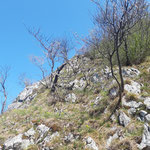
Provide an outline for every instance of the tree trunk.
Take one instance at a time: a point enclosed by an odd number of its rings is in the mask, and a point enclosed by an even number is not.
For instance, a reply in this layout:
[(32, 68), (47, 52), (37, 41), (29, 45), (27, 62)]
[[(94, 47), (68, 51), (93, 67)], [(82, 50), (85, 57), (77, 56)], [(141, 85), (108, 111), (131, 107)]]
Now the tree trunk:
[(117, 60), (118, 61), (119, 73), (121, 84), (121, 92), (124, 92), (124, 82), (122, 74), (122, 68), (119, 54), (119, 50), (120, 49), (116, 48)]
[(58, 81), (59, 75), (61, 70), (65, 67), (66, 63), (65, 63), (62, 65), (58, 68), (57, 67), (56, 74), (54, 77), (54, 80), (52, 82), (51, 92), (55, 92), (56, 88), (56, 85)]
[(109, 121), (112, 116), (116, 111), (119, 107), (122, 99), (122, 90), (121, 85), (118, 80), (117, 78), (114, 74), (113, 66), (112, 61), (112, 57), (111, 55), (109, 59), (111, 70), (112, 76), (116, 81), (118, 85), (119, 89), (119, 98), (117, 103), (115, 107), (112, 111), (109, 117), (108, 118)]
[(4, 91), (3, 94), (4, 92), (4, 97), (5, 99), (3, 103), (2, 104), (1, 114), (3, 114), (6, 104), (7, 99), (7, 95), (4, 87)]

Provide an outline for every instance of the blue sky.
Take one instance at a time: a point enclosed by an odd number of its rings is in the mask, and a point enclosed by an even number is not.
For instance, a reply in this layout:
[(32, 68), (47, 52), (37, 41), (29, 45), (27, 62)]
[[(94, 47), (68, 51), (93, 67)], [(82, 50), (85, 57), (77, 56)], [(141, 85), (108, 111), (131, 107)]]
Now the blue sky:
[(81, 36), (86, 36), (90, 30), (93, 26), (92, 21), (92, 15), (91, 15), (94, 10), (94, 4), (89, 0), (1, 0), (0, 3), (0, 65), (7, 65), (11, 66), (11, 70), (7, 84), (9, 97), (8, 100), (9, 105), (13, 100), (19, 93), (22, 89), (18, 82), (18, 78), (21, 73), (26, 73), (28, 77), (34, 80), (40, 79), (40, 72), (29, 60), (29, 55), (38, 55), (38, 56), (42, 54), (41, 49), (38, 43), (26, 30), (23, 24), (25, 24), (29, 27), (41, 28), (42, 32), (47, 35), (52, 35), (56, 37), (62, 36), (66, 34), (78, 33)]

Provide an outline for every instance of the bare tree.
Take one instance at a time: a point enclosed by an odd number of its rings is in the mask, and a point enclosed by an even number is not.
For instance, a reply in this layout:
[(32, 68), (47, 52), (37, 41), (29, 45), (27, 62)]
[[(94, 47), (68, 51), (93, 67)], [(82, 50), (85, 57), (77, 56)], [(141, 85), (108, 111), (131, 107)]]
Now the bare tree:
[(30, 80), (27, 76), (26, 73), (23, 73), (19, 75), (19, 84), (24, 88), (32, 84), (31, 78)]
[(48, 88), (49, 84), (48, 79), (49, 72), (48, 71), (44, 66), (45, 62), (45, 58), (40, 56), (30, 56), (30, 61), (39, 68), (42, 74), (42, 80), (39, 82), (46, 88)]
[[(97, 12), (95, 16), (94, 17), (94, 22), (101, 32), (101, 38), (96, 38), (97, 40), (101, 39), (103, 46), (99, 46), (100, 44), (96, 42), (96, 47), (103, 56), (109, 60), (111, 71), (113, 77), (116, 81), (119, 87), (119, 98), (118, 103), (114, 111), (116, 110), (120, 103), (122, 98), (122, 94), (124, 90), (124, 82), (122, 74), (122, 68), (121, 64), (119, 51), (124, 41), (125, 37), (127, 37), (130, 33), (131, 35), (131, 30), (144, 16), (145, 18), (145, 13), (147, 6), (145, 0), (106, 0), (102, 3), (98, 0), (91, 0), (96, 4), (97, 8)], [(112, 60), (114, 56), (115, 55), (116, 55), (119, 71), (119, 79), (116, 78), (118, 77), (114, 74), (114, 70)]]
[(6, 106), (7, 96), (7, 92), (6, 83), (8, 78), (8, 74), (10, 70), (10, 67), (6, 67), (8, 66), (4, 67), (0, 67), (0, 92), (2, 95), (2, 99), (3, 97), (2, 102), (1, 114), (3, 114), (4, 111)]
[[(34, 30), (27, 29), (29, 33), (35, 37), (35, 38), (40, 44), (43, 49), (43, 52), (45, 56), (46, 60), (47, 64), (48, 62), (49, 69), (47, 70), (51, 73), (46, 77), (45, 75), (45, 71), (42, 66), (41, 61), (40, 62), (38, 57), (38, 59), (34, 57), (33, 61), (40, 69), (42, 71), (43, 77), (45, 80), (49, 79), (48, 86), (51, 90), (51, 92), (55, 92), (59, 76), (59, 75), (61, 71), (68, 62), (69, 62), (68, 57), (69, 49), (70, 51), (69, 41), (67, 38), (53, 39), (48, 38), (42, 34), (41, 35), (40, 29), (36, 31), (37, 30), (32, 31)], [(56, 68), (58, 64), (63, 63), (60, 67)], [(55, 72), (55, 68), (56, 70)]]

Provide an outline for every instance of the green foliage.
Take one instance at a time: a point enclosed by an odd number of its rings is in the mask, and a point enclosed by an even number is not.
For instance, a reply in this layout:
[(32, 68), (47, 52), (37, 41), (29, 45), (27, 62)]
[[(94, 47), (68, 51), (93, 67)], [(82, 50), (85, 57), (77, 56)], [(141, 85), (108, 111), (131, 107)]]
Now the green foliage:
[[(131, 65), (135, 64), (139, 64), (144, 61), (147, 56), (150, 56), (150, 30), (149, 23), (150, 25), (150, 20), (149, 18), (145, 18), (147, 19), (143, 20), (136, 25), (132, 30), (128, 36), (126, 41), (127, 43), (128, 57), (131, 64)], [(108, 39), (103, 39), (102, 41), (101, 39), (99, 46), (99, 50), (95, 49), (91, 46), (89, 49), (89, 50), (85, 55), (93, 58), (94, 59), (97, 57), (104, 58), (103, 56), (104, 54), (107, 58), (108, 56), (107, 52), (112, 53), (112, 51), (114, 48), (114, 44), (112, 41), (108, 41)], [(123, 65), (127, 65), (127, 60), (125, 48), (125, 44), (124, 41), (119, 49), (119, 53), (122, 66)], [(114, 54), (113, 59), (113, 64), (116, 65), (117, 63), (116, 54)], [(106, 58), (104, 62), (107, 66), (109, 63), (109, 62)], [(94, 44), (94, 41), (93, 42)]]
[[(131, 32), (132, 34), (129, 35), (127, 39), (127, 43), (128, 55), (131, 65), (135, 64), (139, 64), (144, 61), (147, 56), (150, 56), (150, 29), (148, 25), (150, 21), (150, 20), (144, 20), (138, 24), (133, 28)], [(123, 43), (119, 50), (120, 56), (121, 61), (122, 65), (126, 65), (126, 60), (127, 60), (126, 56), (125, 47), (124, 43)], [(114, 61), (116, 64), (116, 57), (114, 57)]]

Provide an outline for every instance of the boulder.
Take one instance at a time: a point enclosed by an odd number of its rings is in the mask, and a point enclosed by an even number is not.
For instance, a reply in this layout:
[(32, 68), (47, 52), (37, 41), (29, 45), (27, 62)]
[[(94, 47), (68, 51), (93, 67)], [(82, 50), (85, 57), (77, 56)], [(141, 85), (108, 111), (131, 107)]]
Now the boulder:
[(146, 122), (144, 125), (144, 130), (141, 143), (138, 145), (139, 149), (142, 150), (147, 147), (150, 147), (150, 127)]
[(30, 138), (34, 136), (36, 132), (35, 131), (32, 127), (31, 129), (30, 129), (26, 132), (23, 134), (27, 137)]
[[(26, 87), (19, 95), (17, 99), (19, 102), (22, 102), (26, 100), (32, 100), (33, 98), (33, 96), (32, 95), (34, 90), (37, 89), (38, 89), (40, 83), (38, 82), (36, 83), (35, 83), (31, 85)], [(36, 94), (33, 95), (36, 96)]]
[(25, 108), (26, 106), (27, 105), (22, 103), (24, 102), (29, 103), (30, 101), (34, 99), (37, 94), (38, 93), (34, 93), (35, 90), (39, 88), (40, 82), (36, 82), (38, 83), (35, 83), (26, 87), (25, 88), (14, 101), (13, 103), (8, 106), (8, 110), (16, 109), (21, 108)]
[(82, 90), (85, 88), (86, 84), (86, 82), (84, 78), (79, 79), (81, 80), (75, 79), (74, 81), (70, 82), (70, 85), (73, 85), (74, 84), (73, 88), (75, 89)]
[(139, 118), (140, 116), (141, 121), (145, 121), (145, 117), (147, 114), (147, 112), (143, 110), (142, 109), (139, 113)]
[(74, 135), (71, 133), (69, 133), (66, 137), (65, 135), (64, 141), (67, 143), (74, 141)]
[(88, 148), (94, 150), (99, 150), (94, 140), (90, 137), (89, 137), (85, 139), (86, 144), (85, 148)]
[(42, 143), (44, 139), (45, 139), (50, 129), (51, 128), (49, 128), (46, 126), (42, 124), (38, 126), (37, 129), (38, 132), (40, 136), (39, 136), (37, 141), (35, 142), (38, 143)]
[(49, 142), (57, 137), (59, 137), (60, 136), (58, 132), (56, 132), (51, 135), (46, 136), (43, 141), (45, 143)]
[(136, 114), (136, 109), (135, 108), (131, 108), (128, 110), (128, 114), (133, 116), (134, 115)]
[(22, 139), (23, 134), (18, 134), (20, 135), (13, 137), (15, 138), (8, 139), (4, 144), (3, 149), (8, 150), (12, 149), (12, 150), (16, 149), (17, 150), (24, 150), (25, 149), (30, 145), (34, 144), (33, 140), (30, 141), (29, 139)]
[(134, 77), (139, 75), (140, 73), (140, 71), (134, 68), (124, 68), (122, 71), (123, 76), (126, 77)]
[(41, 134), (39, 135), (44, 135), (46, 133), (51, 129), (43, 124), (42, 124), (38, 126), (37, 129), (37, 131)]
[(111, 98), (115, 98), (117, 96), (118, 92), (118, 88), (114, 87), (115, 88), (111, 88), (109, 91), (109, 94)]
[(150, 122), (150, 114), (147, 114), (145, 117), (146, 120), (149, 124)]
[(131, 120), (124, 112), (120, 112), (118, 118), (120, 126), (121, 125), (125, 127), (129, 124)]
[(68, 94), (65, 98), (65, 101), (68, 102), (70, 102), (75, 103), (77, 99), (76, 95), (74, 93), (70, 93), (72, 94)]
[(141, 92), (141, 85), (138, 83), (134, 81), (131, 81), (131, 82), (130, 86), (129, 84), (125, 84), (124, 89), (128, 92), (134, 94), (140, 94)]
[(150, 110), (150, 97), (148, 97), (144, 99), (144, 104), (145, 104), (147, 109)]
[(109, 148), (113, 140), (120, 138), (119, 137), (117, 133), (117, 132), (111, 136), (107, 139), (106, 146), (107, 150)]
[(141, 102), (137, 102), (133, 100), (132, 100), (128, 102), (126, 100), (124, 96), (122, 100), (122, 105), (126, 107), (133, 108), (138, 108), (142, 106), (144, 104)]

